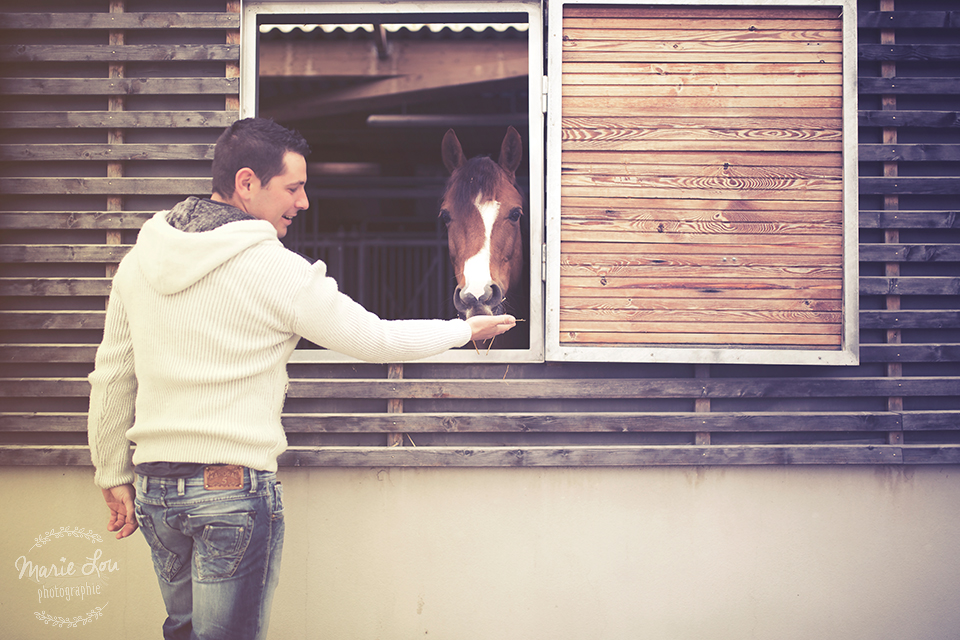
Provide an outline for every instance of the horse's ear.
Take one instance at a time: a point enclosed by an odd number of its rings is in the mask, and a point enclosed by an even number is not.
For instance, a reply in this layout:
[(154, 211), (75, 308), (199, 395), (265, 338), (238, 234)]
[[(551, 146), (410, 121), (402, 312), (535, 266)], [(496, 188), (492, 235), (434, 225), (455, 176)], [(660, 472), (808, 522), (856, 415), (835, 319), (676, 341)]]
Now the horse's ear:
[(501, 147), (498, 163), (502, 168), (512, 175), (514, 175), (521, 162), (522, 154), (522, 143), (520, 135), (513, 126), (509, 126)]
[(451, 174), (464, 163), (465, 159), (463, 154), (461, 145), (452, 127), (445, 134), (442, 141), (442, 158), (445, 166)]

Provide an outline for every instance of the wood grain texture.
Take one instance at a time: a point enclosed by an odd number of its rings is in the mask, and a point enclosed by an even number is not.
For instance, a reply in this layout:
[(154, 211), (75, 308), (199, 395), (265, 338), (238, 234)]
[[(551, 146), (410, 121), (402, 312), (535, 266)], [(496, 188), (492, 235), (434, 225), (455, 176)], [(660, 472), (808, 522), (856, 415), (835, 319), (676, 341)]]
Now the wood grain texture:
[(562, 100), (559, 324), (562, 345), (689, 345), (725, 347), (740, 345), (798, 348), (837, 348), (841, 347), (843, 262), (842, 87), (842, 25), (836, 10), (752, 8), (748, 19), (742, 7), (566, 7), (563, 19), (563, 96)]

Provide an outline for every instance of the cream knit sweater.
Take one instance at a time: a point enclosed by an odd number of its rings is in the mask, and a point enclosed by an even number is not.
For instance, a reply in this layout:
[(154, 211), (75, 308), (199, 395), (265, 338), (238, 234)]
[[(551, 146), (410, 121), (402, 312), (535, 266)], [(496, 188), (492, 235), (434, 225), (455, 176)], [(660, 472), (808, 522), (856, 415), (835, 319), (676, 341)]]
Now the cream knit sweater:
[[(105, 488), (133, 482), (133, 464), (156, 461), (237, 464), (268, 471), (277, 469), (277, 457), (287, 446), (280, 419), (287, 383), (286, 364), (301, 335), (321, 346), (367, 361), (382, 362), (423, 358), (469, 342), (471, 328), (462, 320), (383, 321), (340, 292), (321, 261), (312, 265), (280, 244), (272, 224), (259, 220), (236, 221), (202, 233), (186, 233), (169, 225), (163, 211), (144, 224), (136, 244), (119, 266), (110, 296), (103, 341), (98, 350), (94, 372), (89, 377), (91, 388), (88, 435), (98, 486)], [(130, 442), (137, 444), (131, 457)]]

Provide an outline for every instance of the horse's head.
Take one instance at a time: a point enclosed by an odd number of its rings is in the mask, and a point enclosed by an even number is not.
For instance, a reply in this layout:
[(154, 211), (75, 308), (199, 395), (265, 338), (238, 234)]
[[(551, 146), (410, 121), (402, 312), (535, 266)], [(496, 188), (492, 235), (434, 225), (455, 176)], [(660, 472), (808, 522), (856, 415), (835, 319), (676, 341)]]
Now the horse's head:
[(449, 251), (457, 282), (453, 304), (462, 318), (503, 313), (509, 290), (519, 287), (523, 265), (523, 251), (520, 223), (523, 211), (522, 197), (516, 183), (515, 172), (521, 161), (522, 145), (519, 133), (510, 126), (502, 143), (497, 163), (487, 157), (476, 157), (466, 161), (459, 141), (453, 129), (448, 130), (442, 141), (442, 157), (445, 165), (451, 173), (441, 204), (440, 216), (447, 226)]

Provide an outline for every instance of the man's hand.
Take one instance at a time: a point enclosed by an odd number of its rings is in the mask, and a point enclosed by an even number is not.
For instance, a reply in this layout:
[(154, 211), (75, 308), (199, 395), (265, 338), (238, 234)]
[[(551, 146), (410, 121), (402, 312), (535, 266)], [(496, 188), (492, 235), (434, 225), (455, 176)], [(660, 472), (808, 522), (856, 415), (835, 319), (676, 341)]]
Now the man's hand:
[(135, 532), (138, 527), (134, 509), (135, 488), (129, 484), (101, 490), (110, 512), (110, 519), (107, 526), (108, 531), (117, 531), (116, 539), (121, 539), (127, 537)]
[(471, 317), (466, 320), (472, 330), (471, 340), (477, 341), (489, 339), (501, 334), (514, 327), (516, 323), (516, 319), (512, 315), (507, 314), (498, 316), (476, 315)]

